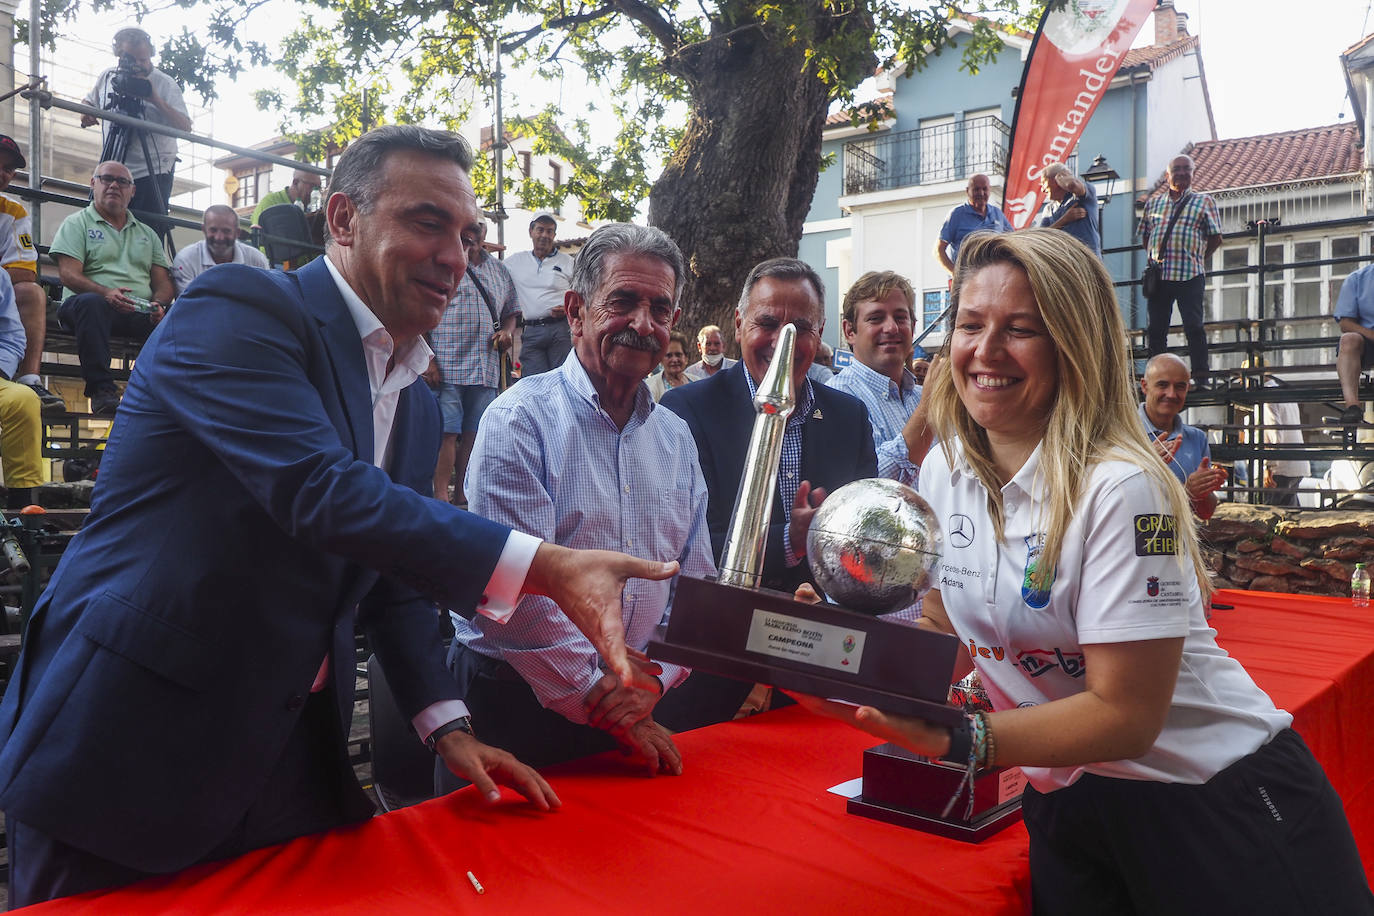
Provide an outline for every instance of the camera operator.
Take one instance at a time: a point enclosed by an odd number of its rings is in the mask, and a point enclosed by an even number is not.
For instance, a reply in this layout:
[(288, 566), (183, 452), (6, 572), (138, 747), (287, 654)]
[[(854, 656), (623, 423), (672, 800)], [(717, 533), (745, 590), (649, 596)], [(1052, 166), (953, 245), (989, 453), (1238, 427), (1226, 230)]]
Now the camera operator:
[[(180, 88), (172, 78), (152, 65), (153, 46), (149, 34), (137, 27), (126, 27), (115, 33), (112, 48), (120, 63), (102, 73), (90, 94), (83, 100), (85, 104), (142, 118), (148, 122), (189, 132), (192, 126)], [(135, 193), (129, 207), (153, 215), (167, 214), (177, 152), (177, 142), (174, 138), (150, 132), (130, 131), (132, 135), (121, 157), (135, 179)], [(83, 115), (80, 126), (87, 127), (98, 121), (93, 115)], [(102, 130), (108, 143), (112, 124), (104, 120)], [(139, 135), (146, 139), (147, 156)], [(163, 234), (157, 220), (152, 226)]]

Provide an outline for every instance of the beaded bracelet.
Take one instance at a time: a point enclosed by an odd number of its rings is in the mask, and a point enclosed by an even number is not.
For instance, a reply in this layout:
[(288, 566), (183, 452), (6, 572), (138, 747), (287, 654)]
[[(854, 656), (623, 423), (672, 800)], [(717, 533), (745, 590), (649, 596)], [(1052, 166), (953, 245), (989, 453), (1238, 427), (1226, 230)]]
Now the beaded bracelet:
[(982, 726), (981, 733), (985, 741), (985, 745), (980, 755), (980, 765), (988, 769), (995, 765), (996, 755), (995, 737), (986, 713), (980, 710), (976, 714)]

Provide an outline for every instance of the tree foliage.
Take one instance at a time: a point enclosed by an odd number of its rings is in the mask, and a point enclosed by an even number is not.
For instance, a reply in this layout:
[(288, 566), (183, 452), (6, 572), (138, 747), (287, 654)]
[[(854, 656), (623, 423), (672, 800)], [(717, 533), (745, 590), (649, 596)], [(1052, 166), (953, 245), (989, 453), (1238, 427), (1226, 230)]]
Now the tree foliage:
[[(1045, 0), (967, 0), (477, 0), (465, 4), (442, 0), (298, 0), (298, 13), (274, 63), (290, 84), (289, 90), (259, 93), (259, 106), (278, 112), (284, 132), (300, 139), (307, 151), (345, 142), (381, 120), (459, 127), (476, 89), (489, 93), (497, 48), (507, 71), (522, 68), (575, 85), (595, 83), (607, 88), (618, 129), (611, 142), (593, 142), (590, 104), (570, 111), (576, 91), (564, 92), (564, 108), (522, 112), (507, 125), (536, 137), (536, 151), (564, 156), (574, 167), (558, 190), (520, 180), (519, 170), (507, 168), (507, 179), (531, 206), (553, 206), (573, 194), (590, 218), (627, 219), (650, 197), (650, 218), (676, 238), (693, 266), (688, 286), (688, 328), (726, 314), (719, 300), (741, 278), (745, 260), (794, 252), (822, 163), (818, 143), (826, 114), (833, 102), (853, 103), (855, 88), (878, 67), (904, 66), (909, 77), (948, 46), (951, 18), (965, 18), (973, 33), (960, 43), (961, 66), (972, 75), (1002, 48), (999, 28), (1030, 27)], [(266, 59), (265, 47), (240, 36), (282, 31), (283, 0), (158, 0), (130, 0), (134, 16), (152, 24), (167, 5), (209, 7), (212, 25), (205, 36), (182, 33), (160, 47), (163, 67), (210, 96), (214, 78)], [(79, 0), (44, 0), (48, 27), (69, 16)], [(711, 225), (736, 229), (727, 249), (707, 241)], [(480, 196), (491, 194), (491, 170), (483, 167), (473, 174)], [(879, 117), (875, 108), (855, 107), (855, 122)], [(715, 287), (698, 291), (697, 282), (710, 275)]]

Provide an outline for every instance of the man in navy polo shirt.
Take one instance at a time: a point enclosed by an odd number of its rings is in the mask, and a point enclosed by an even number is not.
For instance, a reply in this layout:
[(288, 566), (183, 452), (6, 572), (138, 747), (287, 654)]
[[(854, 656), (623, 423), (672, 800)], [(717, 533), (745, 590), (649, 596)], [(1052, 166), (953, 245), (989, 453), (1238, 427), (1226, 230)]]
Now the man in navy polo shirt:
[(1189, 368), (1179, 356), (1165, 352), (1154, 357), (1148, 363), (1141, 384), (1145, 399), (1139, 409), (1144, 428), (1157, 452), (1187, 489), (1193, 510), (1201, 520), (1210, 519), (1217, 506), (1215, 491), (1225, 483), (1227, 475), (1224, 469), (1211, 466), (1209, 444), (1205, 433), (1197, 428), (1183, 423), (1178, 416), (1185, 406), (1189, 385)]
[(985, 174), (976, 174), (970, 178), (966, 188), (968, 202), (953, 209), (941, 229), (935, 252), (937, 258), (952, 276), (959, 247), (966, 236), (976, 231), (1009, 232), (1013, 228), (1001, 210), (995, 205), (990, 203), (990, 180)]

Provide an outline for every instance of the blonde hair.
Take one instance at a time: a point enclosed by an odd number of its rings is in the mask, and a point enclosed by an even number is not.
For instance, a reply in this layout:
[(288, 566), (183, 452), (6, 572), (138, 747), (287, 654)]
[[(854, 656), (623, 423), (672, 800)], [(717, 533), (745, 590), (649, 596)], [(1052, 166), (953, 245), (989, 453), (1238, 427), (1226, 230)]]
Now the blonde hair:
[[(961, 246), (955, 271), (950, 326), (955, 327), (961, 290), (974, 273), (995, 264), (1010, 264), (1025, 272), (1042, 319), (1056, 350), (1058, 385), (1042, 437), (1038, 472), (1047, 493), (1048, 517), (1044, 519), (1045, 543), (1032, 575), (1036, 588), (1052, 580), (1064, 534), (1074, 516), (1094, 465), (1114, 459), (1138, 465), (1163, 499), (1176, 521), (1179, 566), (1186, 572), (1190, 564), (1205, 598), (1211, 591), (1186, 490), (1149, 446), (1136, 407), (1135, 385), (1127, 338), (1109, 275), (1098, 258), (1080, 242), (1058, 230), (1035, 228), (1006, 234), (980, 233), (970, 235)], [(947, 339), (940, 370), (929, 375), (922, 400), (947, 460), (953, 464), (953, 439), (961, 441), (965, 458), (987, 491), (989, 512), (999, 541), (1005, 535), (1001, 487), (986, 432), (974, 422), (958, 396), (952, 380)]]

